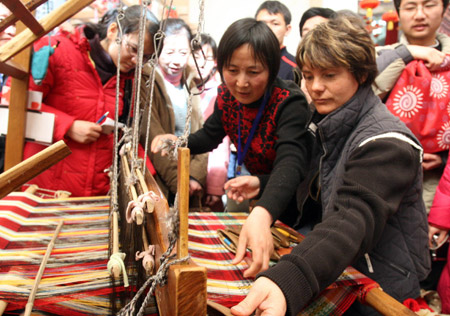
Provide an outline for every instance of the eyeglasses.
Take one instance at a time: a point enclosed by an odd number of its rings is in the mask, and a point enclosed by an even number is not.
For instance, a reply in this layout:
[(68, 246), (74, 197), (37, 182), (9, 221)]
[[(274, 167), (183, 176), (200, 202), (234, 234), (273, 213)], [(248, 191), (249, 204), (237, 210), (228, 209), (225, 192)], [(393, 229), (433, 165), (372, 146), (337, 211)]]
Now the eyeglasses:
[(194, 52), (193, 56), (197, 62), (199, 67), (203, 67), (205, 66), (207, 62), (213, 62), (214, 60), (214, 56), (210, 55), (206, 56), (204, 56), (202, 51), (199, 50)]
[[(125, 38), (124, 42), (127, 49), (128, 55), (129, 53), (132, 57), (136, 57), (137, 59), (138, 53), (138, 45), (133, 43), (131, 43), (126, 39)], [(152, 56), (152, 54), (145, 55), (144, 53), (143, 57), (143, 61), (144, 63), (148, 61)]]
[(201, 51), (197, 51), (195, 52), (194, 53), (194, 57), (199, 60), (200, 59), (205, 59), (207, 61), (214, 61), (214, 56), (210, 55), (208, 56), (204, 56)]
[(422, 11), (422, 12), (426, 14), (428, 14), (432, 12), (436, 9), (440, 7), (441, 2), (439, 1), (431, 1), (421, 4), (413, 3), (409, 3), (405, 5), (406, 6), (400, 8), (400, 11), (404, 14), (406, 14), (411, 16), (416, 15), (420, 7)]

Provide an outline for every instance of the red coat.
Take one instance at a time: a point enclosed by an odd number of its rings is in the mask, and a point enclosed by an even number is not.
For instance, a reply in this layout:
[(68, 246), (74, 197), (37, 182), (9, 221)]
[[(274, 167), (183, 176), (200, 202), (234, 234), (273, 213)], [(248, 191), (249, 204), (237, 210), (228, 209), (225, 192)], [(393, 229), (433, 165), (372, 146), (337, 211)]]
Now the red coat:
[[(83, 33), (77, 30), (74, 34), (65, 33), (51, 37), (52, 45), (59, 41), (54, 53), (50, 58), (48, 72), (42, 84), (37, 87), (30, 77), (30, 90), (43, 91), (43, 99), (42, 110), (56, 114), (53, 142), (64, 140), (72, 152), (69, 156), (30, 181), (42, 188), (56, 190), (66, 190), (71, 192), (73, 196), (87, 196), (104, 195), (109, 191), (109, 176), (103, 171), (112, 165), (113, 139), (113, 134), (109, 135), (102, 134), (97, 141), (89, 144), (80, 144), (68, 138), (66, 134), (75, 119), (96, 122), (105, 112), (109, 110), (109, 117), (114, 119), (115, 107), (116, 76), (112, 77), (104, 86), (89, 56), (90, 45)], [(45, 148), (43, 145), (27, 142), (24, 151), (24, 159), (29, 157)], [(48, 45), (48, 36), (35, 43), (34, 47), (36, 51), (43, 46)], [(120, 95), (123, 95), (125, 76), (121, 74)], [(119, 113), (121, 114), (123, 105), (121, 96), (120, 99)]]
[[(450, 159), (446, 165), (446, 167), (438, 185), (428, 219), (429, 223), (442, 229), (450, 230)], [(447, 262), (442, 272), (437, 289), (442, 301), (442, 313), (446, 314), (450, 313), (450, 251), (447, 255)]]

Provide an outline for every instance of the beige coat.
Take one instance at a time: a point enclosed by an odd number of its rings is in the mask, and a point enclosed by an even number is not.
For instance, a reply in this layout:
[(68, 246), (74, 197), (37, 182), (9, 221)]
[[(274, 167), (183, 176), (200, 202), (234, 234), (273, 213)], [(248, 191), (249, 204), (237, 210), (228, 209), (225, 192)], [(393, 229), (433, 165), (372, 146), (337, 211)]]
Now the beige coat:
[[(150, 124), (149, 143), (149, 147), (154, 137), (161, 134), (174, 134), (175, 130), (175, 120), (174, 113), (170, 99), (165, 88), (163, 75), (157, 70), (155, 73), (155, 84), (154, 89)], [(174, 194), (177, 192), (177, 162), (166, 157), (162, 157), (160, 153), (154, 154), (150, 152), (148, 154), (157, 172), (156, 181), (167, 198), (169, 191)], [(145, 108), (142, 118), (143, 122), (140, 133), (140, 142), (144, 147), (146, 136), (148, 111), (149, 105), (150, 89), (146, 87), (146, 82), (150, 76), (151, 72), (150, 66), (146, 65), (143, 70), (143, 75), (141, 83), (141, 107)], [(190, 177), (198, 181), (204, 188), (206, 182), (208, 154), (203, 154), (199, 155), (192, 155), (190, 163)], [(192, 102), (193, 106), (191, 120), (191, 134), (202, 127), (203, 123), (202, 115), (200, 107), (200, 97), (194, 96)], [(195, 87), (194, 83), (190, 81), (188, 83), (190, 87)]]
[[(375, 80), (372, 86), (373, 91), (377, 95), (383, 100), (386, 95), (390, 92), (395, 85), (397, 81), (404, 69), (405, 69), (406, 65), (403, 59), (399, 57), (393, 61), (386, 67), (381, 66), (382, 70), (378, 75)], [(440, 42), (442, 49), (442, 53), (450, 54), (450, 37), (444, 34), (436, 33), (436, 39)], [(394, 49), (400, 45), (408, 45), (406, 37), (402, 35), (399, 42), (391, 45), (376, 47), (377, 52), (383, 50), (390, 49)], [(379, 63), (377, 59), (377, 64)]]

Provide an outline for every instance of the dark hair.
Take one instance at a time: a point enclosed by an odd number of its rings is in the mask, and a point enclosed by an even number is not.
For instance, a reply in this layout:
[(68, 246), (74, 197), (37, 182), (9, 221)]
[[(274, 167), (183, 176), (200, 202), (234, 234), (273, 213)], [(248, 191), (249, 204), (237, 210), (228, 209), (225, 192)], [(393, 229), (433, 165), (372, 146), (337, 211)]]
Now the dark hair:
[(296, 56), (296, 61), (301, 71), (305, 64), (309, 64), (312, 68), (321, 69), (326, 69), (338, 67), (343, 67), (350, 71), (359, 84), (363, 86), (372, 85), (377, 73), (375, 46), (369, 34), (362, 23), (358, 21), (356, 17), (338, 15), (332, 18), (326, 23), (322, 23), (318, 25), (305, 35), (299, 45)]
[(179, 18), (168, 18), (161, 22), (164, 26), (164, 27), (163, 31), (166, 37), (169, 36), (181, 33), (181, 32), (185, 32), (189, 40), (189, 43), (192, 39), (192, 32), (190, 28), (184, 20)]
[(307, 20), (311, 18), (316, 16), (320, 16), (327, 19), (330, 19), (335, 13), (336, 12), (329, 8), (317, 7), (311, 7), (303, 13), (299, 25), (300, 36), (302, 35), (303, 27)]
[(217, 46), (216, 42), (210, 35), (203, 33), (200, 34), (201, 39), (200, 43), (194, 44), (194, 48), (193, 46), (194, 51), (197, 51), (201, 49), (204, 45), (208, 45), (211, 47), (213, 54), (214, 59), (218, 58), (217, 57)]
[(246, 43), (252, 48), (253, 52), (254, 58), (259, 61), (268, 68), (269, 72), (268, 87), (272, 84), (277, 76), (279, 70), (281, 55), (280, 47), (278, 40), (270, 28), (264, 22), (256, 20), (252, 18), (245, 18), (236, 21), (229, 26), (223, 35), (218, 46), (217, 65), (218, 70), (223, 80), (223, 68), (229, 65), (234, 51)]
[[(400, 14), (400, 10), (399, 10), (401, 3), (402, 0), (394, 0), (394, 5), (397, 12), (399, 16)], [(442, 0), (443, 6), (443, 13), (444, 15), (445, 11), (447, 8), (449, 4), (449, 0)]]
[(264, 9), (268, 11), (270, 14), (274, 14), (281, 13), (284, 19), (286, 25), (289, 25), (291, 22), (291, 14), (288, 8), (282, 3), (278, 1), (264, 1), (257, 10), (255, 15), (255, 19), (256, 17), (260, 11), (264, 10)]
[[(120, 14), (117, 8), (107, 11), (98, 23), (86, 23), (86, 27), (84, 28), (84, 32), (87, 38), (93, 38), (97, 34), (99, 35), (99, 39), (102, 40), (107, 37), (107, 31), (110, 24), (117, 21), (116, 17)], [(120, 19), (119, 22), (122, 28), (123, 34), (128, 34), (136, 32), (139, 30), (139, 24), (141, 13), (141, 5), (133, 5), (124, 10), (123, 19)], [(157, 32), (159, 28), (159, 24), (158, 20), (150, 10), (146, 9), (146, 31), (153, 36)]]
[[(188, 26), (184, 20), (177, 18), (168, 18), (164, 20), (160, 23), (163, 25), (163, 29), (164, 37), (156, 40), (156, 45), (155, 52), (159, 46), (159, 50), (156, 52), (159, 57), (161, 53), (164, 45), (164, 38), (172, 35), (176, 35), (184, 32), (185, 33), (189, 43), (189, 46), (191, 42), (193, 37), (190, 27)], [(162, 45), (158, 45), (160, 40), (162, 40)]]

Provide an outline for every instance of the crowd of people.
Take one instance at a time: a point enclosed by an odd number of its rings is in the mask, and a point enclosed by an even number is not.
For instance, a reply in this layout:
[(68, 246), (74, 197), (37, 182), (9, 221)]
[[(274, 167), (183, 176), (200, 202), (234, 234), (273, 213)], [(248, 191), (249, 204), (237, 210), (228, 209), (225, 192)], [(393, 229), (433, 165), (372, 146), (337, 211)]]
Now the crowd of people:
[[(314, 7), (304, 12), (299, 25), (301, 40), (294, 57), (285, 49), (284, 39), (292, 30), (290, 10), (281, 2), (269, 0), (262, 3), (255, 11), (254, 18), (238, 19), (227, 28), (218, 44), (207, 33), (194, 36), (186, 22), (178, 18), (169, 18), (160, 22), (149, 11), (146, 19), (143, 63), (156, 53), (157, 64), (144, 63), (140, 90), (141, 104), (145, 104), (143, 118), (151, 117), (150, 123), (143, 120), (140, 132), (140, 145), (150, 147), (149, 157), (156, 171), (155, 179), (169, 202), (173, 204), (177, 189), (176, 162), (168, 159), (163, 146), (167, 141), (175, 141), (185, 133), (187, 116), (191, 117), (187, 142), (191, 155), (189, 192), (191, 206), (218, 211), (233, 211), (244, 206), (249, 213), (240, 233), (234, 264), (244, 260), (250, 265), (243, 276), (257, 278), (248, 296), (230, 311), (235, 315), (250, 315), (256, 310), (258, 315), (295, 315), (351, 265), (377, 282), (385, 292), (400, 301), (421, 296), (421, 289), (437, 290), (442, 300), (442, 313), (450, 313), (450, 266), (435, 266), (430, 250), (447, 244), (450, 221), (450, 173), (448, 146), (430, 152), (411, 129), (385, 106), (408, 63), (419, 59), (430, 73), (440, 69), (450, 51), (450, 38), (437, 30), (449, 5), (448, 0), (394, 0), (402, 35), (398, 44), (376, 47), (360, 18), (355, 14)], [(30, 79), (30, 88), (43, 92), (43, 111), (55, 113), (54, 141), (65, 139), (73, 154), (30, 181), (43, 188), (68, 190), (75, 196), (108, 194), (109, 180), (105, 170), (111, 165), (113, 136), (104, 134), (98, 120), (106, 111), (113, 119), (117, 79), (120, 96), (120, 120), (129, 117), (131, 88), (138, 57), (139, 6), (131, 6), (125, 10), (124, 18), (117, 23), (117, 9), (109, 10), (98, 24), (91, 23), (51, 36), (50, 43), (58, 47), (50, 58), (47, 75), (39, 86)], [(305, 235), (305, 239), (274, 266), (268, 267), (274, 244), (270, 228), (278, 219)], [(344, 315), (379, 315), (371, 307), (355, 302)], [(25, 159), (43, 149), (42, 145), (27, 142), (24, 152)], [(154, 92), (149, 93), (146, 81), (155, 72)], [(161, 25), (164, 35), (160, 42), (152, 40)], [(49, 43), (47, 36), (34, 44), (35, 50)], [(117, 43), (119, 28), (124, 32), (122, 44)], [(428, 117), (417, 117), (424, 125)]]

